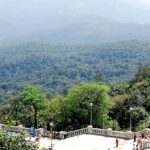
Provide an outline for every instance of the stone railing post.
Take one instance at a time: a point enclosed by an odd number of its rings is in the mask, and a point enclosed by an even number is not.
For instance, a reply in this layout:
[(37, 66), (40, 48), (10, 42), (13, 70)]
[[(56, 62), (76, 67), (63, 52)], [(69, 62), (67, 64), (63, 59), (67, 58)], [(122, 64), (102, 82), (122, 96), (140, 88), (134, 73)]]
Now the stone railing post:
[(67, 134), (67, 132), (61, 131), (59, 133), (59, 139), (65, 139)]
[(93, 132), (93, 128), (90, 124), (87, 128), (88, 128), (88, 134), (92, 134)]
[(143, 141), (143, 148), (145, 148), (146, 150), (147, 146), (147, 142)]
[(37, 131), (37, 135), (41, 135), (42, 137), (44, 130), (43, 128), (39, 128)]
[(111, 137), (112, 135), (112, 130), (113, 129), (109, 128), (107, 130), (107, 136)]
[(126, 139), (130, 140), (131, 139), (133, 138), (133, 132), (131, 131), (127, 131), (126, 134)]

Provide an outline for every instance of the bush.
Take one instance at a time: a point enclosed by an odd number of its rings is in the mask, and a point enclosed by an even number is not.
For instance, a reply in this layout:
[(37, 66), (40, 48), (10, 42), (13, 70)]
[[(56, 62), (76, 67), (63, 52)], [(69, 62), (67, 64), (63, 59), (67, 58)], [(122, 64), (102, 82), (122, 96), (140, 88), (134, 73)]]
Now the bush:
[(37, 146), (33, 143), (29, 142), (25, 140), (26, 135), (24, 134), (18, 135), (16, 134), (12, 135), (8, 135), (8, 133), (4, 131), (0, 131), (0, 150), (37, 150)]

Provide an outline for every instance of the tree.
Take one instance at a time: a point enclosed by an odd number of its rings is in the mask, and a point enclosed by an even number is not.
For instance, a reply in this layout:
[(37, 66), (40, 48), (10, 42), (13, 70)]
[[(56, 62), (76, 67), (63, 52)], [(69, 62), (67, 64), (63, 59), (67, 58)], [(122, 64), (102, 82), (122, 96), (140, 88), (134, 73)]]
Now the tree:
[(32, 108), (29, 110), (33, 112), (34, 127), (36, 128), (37, 126), (37, 118), (38, 112), (44, 108), (45, 106), (46, 101), (47, 103), (47, 98), (46, 94), (43, 94), (38, 88), (34, 87), (30, 87), (25, 90), (23, 92), (20, 96), (21, 99), (23, 104), (27, 107)]
[(17, 121), (16, 122), (16, 126), (17, 125), (20, 123), (20, 119), (22, 111), (23, 111), (24, 107), (22, 104), (20, 97), (17, 97), (13, 98), (10, 102), (10, 115), (12, 116), (13, 120)]
[(109, 110), (112, 106), (112, 102), (108, 94), (109, 92), (109, 87), (100, 83), (92, 83), (90, 84), (86, 83), (82, 83), (81, 85), (75, 86), (69, 90), (68, 94), (65, 100), (64, 109), (64, 110), (62, 113), (65, 125), (65, 128), (68, 130), (76, 129), (89, 126), (90, 121), (89, 123), (90, 109), (90, 103), (93, 103), (93, 126), (96, 127), (102, 127), (103, 116), (104, 118), (104, 115), (108, 124), (110, 118), (109, 118), (107, 114), (108, 114)]
[(0, 107), (0, 122), (3, 124), (9, 124), (14, 125), (15, 124), (15, 120), (13, 120), (13, 119), (10, 112), (10, 107), (11, 109), (10, 105), (6, 104), (8, 105), (4, 105)]
[(56, 97), (52, 99), (52, 100), (47, 103), (47, 107), (46, 108), (43, 112), (43, 116), (42, 117), (43, 121), (41, 122), (47, 122), (47, 125), (48, 131), (50, 127), (49, 128), (49, 123), (52, 122), (54, 122), (54, 127), (57, 131), (61, 131), (63, 128), (65, 123), (62, 115), (62, 112), (66, 110), (64, 110), (65, 101), (65, 97), (61, 96), (56, 96)]
[[(150, 109), (150, 80), (147, 75), (150, 74), (146, 71), (148, 73), (146, 76), (143, 76), (145, 71), (145, 69), (142, 72), (142, 69), (139, 69), (138, 74), (139, 74), (138, 77), (136, 73), (135, 78), (135, 80), (129, 83), (127, 87), (123, 85), (124, 86), (119, 85), (116, 89), (116, 86), (113, 86), (110, 93), (113, 97), (116, 102), (116, 106), (115, 104), (110, 113), (110, 116), (114, 119), (116, 119), (122, 129), (126, 129), (129, 128), (130, 116), (130, 110), (129, 112), (130, 107), (133, 107), (132, 115), (133, 125), (133, 130), (138, 130), (138, 128), (137, 127), (142, 125), (149, 117)], [(142, 68), (145, 68), (144, 65)], [(147, 126), (148, 127), (149, 127), (148, 123)]]
[(142, 81), (143, 79), (150, 78), (150, 64), (146, 64), (144, 65), (140, 63), (139, 66), (139, 67), (136, 74), (135, 73), (135, 78), (131, 81), (133, 82)]
[(96, 77), (94, 77), (96, 82), (103, 82), (104, 80), (104, 74), (100, 73), (99, 73), (94, 76)]

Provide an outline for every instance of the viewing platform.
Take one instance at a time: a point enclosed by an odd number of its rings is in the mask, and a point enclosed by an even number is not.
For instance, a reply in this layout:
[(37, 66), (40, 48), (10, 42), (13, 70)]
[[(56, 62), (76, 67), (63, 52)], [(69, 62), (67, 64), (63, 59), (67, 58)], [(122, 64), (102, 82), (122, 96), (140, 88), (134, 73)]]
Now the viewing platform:
[[(57, 132), (57, 134), (59, 136), (54, 135), (56, 132), (55, 133), (54, 131), (52, 136), (50, 131), (45, 130), (41, 128), (41, 129), (36, 130), (41, 136), (40, 143), (39, 141), (39, 145), (42, 149), (43, 145), (46, 148), (50, 147), (50, 141), (51, 137), (53, 138), (54, 150), (67, 150), (69, 150), (64, 147), (71, 147), (71, 145), (77, 148), (80, 144), (84, 144), (81, 146), (85, 147), (87, 146), (86, 150), (88, 150), (88, 147), (93, 147), (98, 148), (95, 150), (103, 150), (99, 147), (101, 146), (105, 147), (102, 149), (105, 150), (106, 147), (107, 148), (106, 150), (113, 148), (115, 150), (115, 140), (118, 139), (119, 141), (119, 146), (117, 150), (127, 150), (123, 148), (128, 147), (128, 150), (130, 150), (130, 148), (134, 148), (133, 147), (134, 142), (133, 141), (134, 135), (138, 136), (142, 133), (149, 134), (150, 136), (150, 130), (146, 129), (142, 131), (136, 132), (126, 131), (128, 132), (115, 131), (110, 128), (106, 129), (93, 128), (92, 126), (88, 126), (87, 128), (83, 128), (81, 129), (68, 132), (63, 131)], [(2, 124), (0, 124), (0, 128), (9, 132), (21, 133), (25, 132), (29, 133), (31, 129), (23, 127), (19, 126), (10, 126), (8, 129), (6, 125)], [(144, 140), (143, 140), (142, 144), (143, 150), (146, 149), (150, 149), (150, 141)], [(69, 149), (70, 150), (78, 150), (72, 148), (73, 149)], [(62, 149), (58, 149), (61, 147), (62, 147)], [(85, 149), (84, 147), (83, 150)]]

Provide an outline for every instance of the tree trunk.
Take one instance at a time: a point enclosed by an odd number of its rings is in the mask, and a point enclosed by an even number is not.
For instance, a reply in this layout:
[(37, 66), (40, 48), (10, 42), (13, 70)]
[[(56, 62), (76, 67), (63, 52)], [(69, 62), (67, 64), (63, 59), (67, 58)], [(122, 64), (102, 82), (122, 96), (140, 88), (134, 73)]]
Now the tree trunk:
[(37, 109), (34, 108), (35, 111), (34, 116), (34, 127), (37, 128), (38, 128), (37, 121)]

